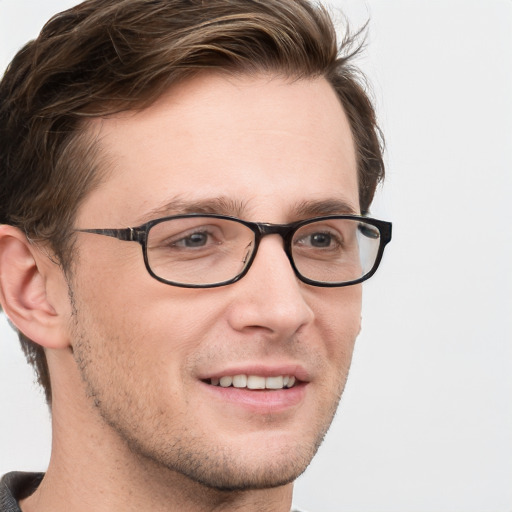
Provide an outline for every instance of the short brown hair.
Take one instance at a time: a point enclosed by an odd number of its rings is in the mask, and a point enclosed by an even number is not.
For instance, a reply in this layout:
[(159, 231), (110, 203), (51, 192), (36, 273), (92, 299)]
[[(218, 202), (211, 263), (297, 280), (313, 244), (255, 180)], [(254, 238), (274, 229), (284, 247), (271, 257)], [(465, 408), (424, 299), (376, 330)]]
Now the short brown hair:
[[(333, 24), (327, 10), (306, 0), (89, 0), (54, 17), (45, 25), (38, 38), (21, 49), (9, 66), (0, 84), (0, 223), (16, 226), (36, 241), (47, 242), (65, 271), (69, 269), (72, 251), (70, 243), (74, 217), (81, 202), (100, 177), (94, 156), (95, 145), (84, 137), (86, 120), (122, 111), (147, 107), (172, 85), (208, 69), (237, 73), (269, 72), (292, 78), (325, 77), (334, 88), (348, 116), (355, 142), (358, 159), (359, 198), (362, 212), (368, 210), (378, 183), (383, 177), (382, 142), (374, 111), (360, 76), (351, 65), (351, 58), (358, 52), (357, 37), (346, 34), (339, 48)], [(32, 364), (51, 404), (50, 378), (44, 350), (19, 332), (20, 340), (27, 358)]]

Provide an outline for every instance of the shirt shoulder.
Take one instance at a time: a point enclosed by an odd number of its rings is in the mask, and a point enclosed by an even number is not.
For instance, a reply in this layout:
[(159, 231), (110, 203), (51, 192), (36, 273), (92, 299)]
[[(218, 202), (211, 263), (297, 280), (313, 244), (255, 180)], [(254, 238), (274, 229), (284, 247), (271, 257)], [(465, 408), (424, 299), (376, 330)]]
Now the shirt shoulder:
[(12, 472), (3, 476), (0, 481), (0, 512), (21, 512), (21, 509), (19, 508), (18, 501), (31, 495), (38, 487), (44, 475), (43, 473)]

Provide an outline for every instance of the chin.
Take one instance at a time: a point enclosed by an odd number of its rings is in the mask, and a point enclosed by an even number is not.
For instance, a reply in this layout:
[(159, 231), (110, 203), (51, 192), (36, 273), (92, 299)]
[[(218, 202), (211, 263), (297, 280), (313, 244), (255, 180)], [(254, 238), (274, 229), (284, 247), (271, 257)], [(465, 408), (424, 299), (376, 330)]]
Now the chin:
[(294, 482), (305, 470), (313, 457), (307, 457), (307, 460), (295, 458), (291, 460), (277, 462), (254, 464), (250, 465), (241, 461), (219, 461), (212, 466), (207, 464), (184, 475), (203, 486), (219, 491), (230, 492), (269, 489), (284, 486)]
[[(179, 447), (175, 445), (166, 449), (162, 445), (148, 449), (132, 442), (130, 448), (153, 466), (156, 474), (163, 476), (162, 469), (167, 469), (171, 475), (180, 475), (209, 489), (225, 492), (270, 489), (284, 486), (293, 482), (306, 470), (322, 441), (323, 434), (312, 441), (303, 440), (285, 441), (278, 436), (266, 442), (259, 435), (237, 447), (224, 443), (211, 443), (206, 450), (204, 440)], [(202, 445), (202, 449), (196, 449)]]
[(331, 423), (321, 425), (312, 423), (307, 431), (299, 435), (284, 430), (246, 437), (242, 442), (238, 442), (235, 447), (226, 443), (211, 451), (205, 463), (196, 468), (195, 473), (187, 476), (208, 487), (223, 491), (235, 491), (265, 489), (280, 487), (292, 483), (304, 472), (317, 452)]

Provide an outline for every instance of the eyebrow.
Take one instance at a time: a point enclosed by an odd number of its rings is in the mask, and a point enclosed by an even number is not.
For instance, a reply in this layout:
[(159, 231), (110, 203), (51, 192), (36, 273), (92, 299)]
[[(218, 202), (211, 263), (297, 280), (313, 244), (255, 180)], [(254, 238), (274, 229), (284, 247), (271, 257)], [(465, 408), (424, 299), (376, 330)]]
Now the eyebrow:
[(186, 201), (181, 196), (176, 196), (162, 206), (152, 209), (142, 216), (140, 220), (141, 223), (147, 222), (153, 219), (169, 216), (194, 213), (201, 214), (213, 214), (240, 217), (246, 208), (246, 204), (242, 201), (233, 199), (223, 196), (212, 198)]
[[(248, 203), (240, 200), (235, 200), (226, 196), (188, 201), (178, 196), (177, 196), (161, 206), (153, 209), (145, 213), (139, 220), (139, 225), (157, 218), (169, 216), (195, 213), (200, 214), (215, 214), (243, 218), (244, 214), (248, 208)], [(316, 200), (305, 200), (295, 205), (290, 211), (289, 215), (292, 221), (301, 220), (313, 217), (332, 215), (359, 215), (358, 211), (346, 201), (332, 198), (334, 199)]]
[(301, 202), (293, 210), (294, 215), (298, 218), (304, 218), (317, 216), (336, 215), (358, 215), (359, 213), (354, 207), (344, 200), (338, 199), (329, 199), (325, 200), (321, 200), (317, 201), (311, 200)]

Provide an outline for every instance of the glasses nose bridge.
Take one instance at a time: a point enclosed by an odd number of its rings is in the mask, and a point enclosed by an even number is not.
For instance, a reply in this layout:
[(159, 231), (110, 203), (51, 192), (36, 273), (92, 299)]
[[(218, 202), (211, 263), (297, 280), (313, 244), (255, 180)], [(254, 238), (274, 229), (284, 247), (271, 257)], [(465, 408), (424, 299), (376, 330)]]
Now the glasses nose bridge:
[(259, 249), (259, 244), (264, 237), (276, 234), (282, 238), (283, 242), (283, 249), (293, 268), (295, 268), (291, 251), (291, 245), (290, 241), (295, 229), (295, 225), (283, 224), (259, 223), (255, 223), (258, 232), (257, 239), (257, 245)]
[(284, 224), (258, 223), (256, 225), (258, 229), (260, 239), (266, 236), (276, 234), (280, 235), (284, 242), (285, 242), (285, 246), (295, 228), (294, 225)]

